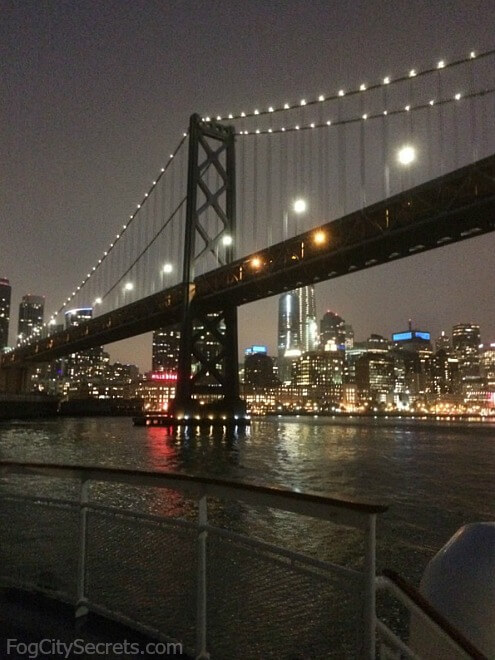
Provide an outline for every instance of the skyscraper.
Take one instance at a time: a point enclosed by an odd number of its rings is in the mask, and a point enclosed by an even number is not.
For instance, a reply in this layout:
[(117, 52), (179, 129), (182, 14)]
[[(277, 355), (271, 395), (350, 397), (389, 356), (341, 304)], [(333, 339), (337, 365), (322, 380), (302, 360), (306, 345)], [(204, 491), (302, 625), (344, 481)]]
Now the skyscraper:
[(0, 351), (5, 348), (8, 344), (9, 325), (10, 315), (11, 287), (8, 279), (4, 278), (0, 278)]
[(171, 371), (176, 372), (178, 367), (178, 360), (180, 340), (180, 330), (175, 326), (168, 328), (162, 328), (153, 332), (152, 349), (152, 368), (153, 372), (158, 371)]
[(479, 378), (480, 374), (480, 330), (479, 325), (473, 324), (461, 324), (454, 325), (452, 332), (452, 348), (454, 356), (459, 359), (459, 368), (462, 379), (466, 380)]
[[(86, 383), (94, 379), (102, 376), (105, 366), (105, 361), (108, 362), (108, 354), (104, 354), (103, 347), (99, 346), (75, 353), (70, 355), (64, 359), (64, 375), (72, 386), (78, 383)], [(70, 310), (65, 313), (65, 323), (67, 328), (80, 325), (88, 321), (92, 318), (93, 310), (90, 306), (85, 308), (78, 308)]]
[(315, 350), (318, 342), (316, 316), (315, 293), (313, 284), (282, 294), (279, 299), (278, 328), (278, 355), (279, 377), (283, 382), (291, 379), (292, 369), (292, 362), (304, 352)]
[(321, 345), (324, 350), (344, 350), (346, 343), (346, 325), (344, 320), (339, 315), (332, 311), (328, 310), (321, 319), (320, 324), (320, 341)]
[(31, 335), (40, 336), (42, 331), (44, 310), (44, 297), (29, 294), (23, 296), (19, 308), (18, 331), (18, 339), (17, 343), (20, 343)]
[(301, 355), (300, 329), (299, 320), (300, 316), (299, 309), (299, 297), (297, 291), (291, 291), (281, 295), (279, 299), (278, 324), (278, 359), (279, 377), (282, 382), (291, 380), (291, 369), (292, 361)]
[(316, 313), (315, 292), (313, 284), (297, 289), (297, 293), (299, 301), (299, 326), (300, 348), (302, 352), (313, 351), (317, 348), (318, 340), (317, 332)]

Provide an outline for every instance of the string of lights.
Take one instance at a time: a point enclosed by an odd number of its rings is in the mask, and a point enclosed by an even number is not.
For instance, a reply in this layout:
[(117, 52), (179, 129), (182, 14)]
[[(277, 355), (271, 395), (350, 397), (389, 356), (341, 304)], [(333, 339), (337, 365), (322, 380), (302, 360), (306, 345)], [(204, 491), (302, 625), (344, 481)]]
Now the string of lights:
[[(113, 240), (106, 249), (96, 263), (73, 291), (62, 304), (57, 311), (53, 312), (48, 322), (43, 324), (43, 328), (54, 324), (56, 318), (67, 306), (84, 286), (95, 274), (98, 271), (127, 231), (138, 216), (141, 210), (145, 205), (149, 197), (169, 168), (182, 147), (187, 137), (187, 132), (184, 132), (182, 137), (175, 150), (171, 153), (167, 162), (161, 169), (159, 173), (142, 199), (137, 205), (136, 210), (129, 216), (129, 220), (124, 224)], [(101, 304), (104, 296), (97, 298), (97, 302)], [(26, 343), (34, 337), (31, 335), (25, 339)]]
[(350, 97), (361, 94), (406, 81), (412, 78), (418, 78), (429, 75), (442, 70), (447, 70), (467, 63), (474, 59), (478, 60), (495, 54), (495, 48), (478, 54), (474, 51), (470, 52), (468, 56), (449, 62), (441, 60), (434, 66), (419, 70), (414, 68), (410, 69), (408, 73), (395, 78), (391, 76), (384, 77), (381, 81), (370, 84), (362, 83), (357, 88), (345, 89), (340, 89), (335, 93), (322, 94), (310, 99), (302, 98), (298, 101), (287, 102), (280, 105), (271, 105), (266, 109), (262, 110), (258, 109), (249, 112), (229, 113), (202, 117), (206, 122), (214, 118), (218, 121), (235, 120), (278, 113), (293, 110), (326, 102), (333, 101), (346, 97)]
[(236, 133), (236, 136), (275, 134), (287, 132), (302, 131), (320, 128), (326, 128), (361, 122), (369, 120), (413, 112), (421, 110), (427, 109), (433, 106), (443, 106), (465, 100), (488, 95), (495, 92), (495, 88), (490, 88), (466, 94), (456, 93), (454, 97), (445, 99), (438, 100), (432, 99), (425, 103), (421, 103), (414, 106), (410, 105), (390, 110), (386, 109), (378, 113), (369, 114), (365, 113), (359, 116), (343, 119), (338, 119), (334, 121), (329, 119), (323, 122), (313, 122), (304, 125), (298, 124), (293, 126), (277, 128), (270, 128), (247, 130), (242, 130)]

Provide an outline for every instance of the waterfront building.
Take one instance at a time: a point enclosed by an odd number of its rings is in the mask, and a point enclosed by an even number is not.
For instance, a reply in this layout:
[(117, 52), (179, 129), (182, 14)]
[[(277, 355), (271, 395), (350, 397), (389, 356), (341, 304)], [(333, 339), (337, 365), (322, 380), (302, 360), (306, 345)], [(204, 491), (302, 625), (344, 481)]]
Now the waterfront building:
[(9, 346), (9, 328), (10, 314), (11, 292), (11, 287), (8, 279), (4, 278), (0, 278), (0, 352)]
[(28, 294), (23, 296), (19, 307), (17, 343), (19, 344), (31, 337), (38, 338), (42, 335), (44, 312), (45, 297)]
[(176, 371), (178, 367), (178, 360), (180, 341), (180, 329), (177, 326), (162, 328), (153, 332), (152, 347), (152, 371)]
[(145, 374), (139, 381), (137, 387), (137, 397), (143, 401), (143, 407), (145, 411), (166, 412), (169, 408), (171, 400), (175, 398), (177, 382), (177, 372), (162, 371), (154, 372), (152, 371)]
[(454, 326), (452, 332), (452, 349), (454, 356), (458, 357), (461, 377), (463, 381), (480, 378), (480, 325), (461, 323)]
[(303, 354), (294, 364), (293, 385), (304, 391), (304, 395), (319, 403), (320, 409), (325, 409), (340, 402), (342, 398), (342, 394), (344, 363), (344, 351), (310, 351)]

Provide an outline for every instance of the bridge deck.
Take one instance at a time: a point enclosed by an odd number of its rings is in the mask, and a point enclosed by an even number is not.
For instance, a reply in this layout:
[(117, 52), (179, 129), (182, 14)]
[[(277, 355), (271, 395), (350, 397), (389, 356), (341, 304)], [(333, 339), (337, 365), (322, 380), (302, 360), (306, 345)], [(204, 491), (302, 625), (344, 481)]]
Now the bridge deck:
[[(194, 282), (196, 303), (212, 310), (232, 305), (240, 305), (315, 282), (321, 281), (428, 250), (493, 231), (495, 227), (495, 154), (487, 158), (316, 228), (325, 234), (325, 242), (319, 245), (314, 242), (314, 229), (233, 262), (199, 277)], [(182, 314), (183, 286), (177, 285), (157, 293), (27, 346), (18, 348), (2, 357), (2, 367), (14, 366), (33, 361), (48, 361), (73, 352), (123, 339), (179, 322)]]

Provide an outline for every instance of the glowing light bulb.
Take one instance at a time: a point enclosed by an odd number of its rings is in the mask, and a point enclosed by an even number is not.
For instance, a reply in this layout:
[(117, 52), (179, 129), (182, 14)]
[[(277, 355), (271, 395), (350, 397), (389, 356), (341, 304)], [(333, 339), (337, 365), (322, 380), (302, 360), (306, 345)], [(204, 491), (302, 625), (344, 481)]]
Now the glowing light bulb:
[(294, 201), (293, 206), (293, 211), (298, 214), (304, 213), (307, 209), (307, 203), (305, 199), (299, 198)]
[(398, 162), (402, 165), (408, 165), (416, 160), (416, 150), (413, 146), (409, 145), (405, 145), (398, 150), (397, 157)]

